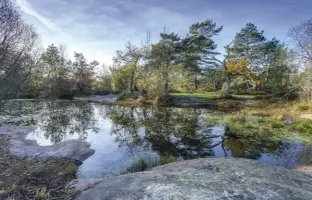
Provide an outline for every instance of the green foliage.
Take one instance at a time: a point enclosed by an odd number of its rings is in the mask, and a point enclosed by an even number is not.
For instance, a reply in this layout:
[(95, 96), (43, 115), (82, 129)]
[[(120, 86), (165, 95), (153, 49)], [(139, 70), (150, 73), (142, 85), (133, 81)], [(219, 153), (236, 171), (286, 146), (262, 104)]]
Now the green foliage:
[(111, 69), (111, 86), (113, 90), (113, 91), (118, 92), (126, 92), (129, 86), (129, 84), (128, 84), (133, 70), (132, 66), (128, 66), (118, 69)]
[(147, 163), (144, 159), (140, 158), (140, 159), (134, 161), (127, 166), (125, 167), (125, 171), (131, 173), (137, 172), (144, 171), (148, 168), (148, 164)]
[(188, 97), (192, 97), (201, 99), (205, 99), (210, 100), (218, 98), (219, 94), (218, 92), (196, 92), (192, 93), (171, 93), (169, 94), (173, 96)]
[[(246, 115), (235, 114), (231, 115), (220, 116), (219, 122), (226, 127), (226, 135), (231, 136), (238, 137), (261, 136), (265, 136), (271, 138), (284, 138), (289, 136), (289, 132), (286, 123), (280, 120), (268, 118), (268, 117), (263, 118), (263, 117), (246, 116)], [(210, 123), (214, 123), (217, 119), (216, 117), (210, 118), (212, 117), (208, 117), (207, 120)]]
[(312, 133), (312, 121), (308, 119), (295, 119), (293, 122), (293, 127), (301, 133), (305, 133), (310, 134)]
[(177, 160), (175, 157), (171, 156), (160, 156), (160, 164), (163, 165), (168, 164), (174, 162), (178, 161)]

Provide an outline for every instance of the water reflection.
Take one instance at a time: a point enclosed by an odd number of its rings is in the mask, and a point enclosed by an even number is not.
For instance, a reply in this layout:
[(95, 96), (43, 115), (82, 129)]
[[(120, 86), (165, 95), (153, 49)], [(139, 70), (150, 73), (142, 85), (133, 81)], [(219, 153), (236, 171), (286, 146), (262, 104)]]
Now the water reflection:
[(186, 109), (168, 108), (148, 109), (101, 105), (79, 101), (20, 101), (10, 104), (21, 112), (21, 116), (10, 118), (1, 118), (0, 124), (36, 125), (36, 131), (28, 135), (28, 139), (36, 139), (40, 145), (52, 145), (70, 139), (78, 139), (85, 140), (91, 143), (91, 148), (96, 150), (95, 154), (87, 160), (79, 167), (78, 178), (99, 177), (131, 172), (142, 169), (179, 160), (212, 156), (223, 157), (238, 157), (261, 160), (265, 162), (292, 168), (299, 164), (312, 164), (311, 154), (312, 150), (311, 146), (297, 142), (279, 141), (259, 137), (247, 138), (236, 138), (228, 134), (222, 126), (209, 126), (205, 123), (204, 116), (216, 114), (211, 111), (199, 109)]
[(177, 158), (188, 159), (211, 156), (214, 155), (212, 148), (214, 144), (212, 139), (219, 136), (214, 136), (211, 134), (213, 129), (204, 126), (204, 124), (199, 122), (201, 111), (199, 110), (182, 109), (164, 108), (152, 110), (148, 110), (136, 108), (125, 108), (113, 107), (111, 113), (111, 118), (113, 125), (111, 134), (116, 135), (116, 142), (121, 146), (126, 146), (130, 149), (139, 146), (149, 149), (149, 148), (161, 156), (172, 156)]

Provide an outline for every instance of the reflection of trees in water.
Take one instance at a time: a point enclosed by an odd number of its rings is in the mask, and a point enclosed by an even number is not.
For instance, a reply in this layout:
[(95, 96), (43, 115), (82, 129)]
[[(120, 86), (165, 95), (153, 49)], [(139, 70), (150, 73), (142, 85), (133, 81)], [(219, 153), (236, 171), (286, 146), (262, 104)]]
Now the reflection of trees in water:
[(282, 141), (278, 141), (270, 140), (264, 138), (254, 137), (238, 138), (228, 137), (224, 137), (223, 144), (226, 149), (231, 151), (232, 158), (233, 157), (247, 158), (254, 159), (258, 159), (260, 158), (262, 153), (272, 153), (281, 154), (282, 149), (287, 148), (283, 143)]
[(298, 163), (302, 164), (303, 165), (312, 165), (312, 147), (309, 145), (305, 145), (305, 144), (301, 146), (301, 150), (298, 156)]
[(153, 110), (149, 110), (137, 108), (115, 107), (111, 112), (111, 119), (113, 123), (112, 134), (116, 136), (116, 140), (120, 145), (129, 147), (130, 149), (138, 146), (147, 148), (151, 148), (161, 156), (167, 156), (181, 157), (185, 159), (195, 158), (209, 156), (213, 154), (212, 147), (212, 139), (202, 128), (199, 121), (200, 110), (167, 108), (161, 108)]
[(303, 143), (278, 140), (275, 140), (271, 138), (251, 137), (242, 138), (238, 138), (224, 137), (223, 144), (226, 150), (230, 150), (232, 157), (236, 157), (254, 159), (260, 159), (264, 153), (273, 156), (277, 164), (287, 167), (295, 167), (297, 164), (310, 165), (312, 164), (312, 147), (309, 145)]
[(59, 101), (55, 101), (51, 102), (48, 102), (44, 105), (42, 113), (40, 117), (41, 127), (40, 127), (44, 133), (44, 136), (48, 139), (50, 139), (52, 143), (58, 143), (62, 141), (66, 136), (67, 133), (73, 135), (74, 133), (78, 134), (80, 139), (85, 139), (88, 133), (86, 132), (90, 129), (93, 129), (93, 131), (96, 131), (94, 116), (94, 110), (92, 104), (88, 103), (81, 102)]

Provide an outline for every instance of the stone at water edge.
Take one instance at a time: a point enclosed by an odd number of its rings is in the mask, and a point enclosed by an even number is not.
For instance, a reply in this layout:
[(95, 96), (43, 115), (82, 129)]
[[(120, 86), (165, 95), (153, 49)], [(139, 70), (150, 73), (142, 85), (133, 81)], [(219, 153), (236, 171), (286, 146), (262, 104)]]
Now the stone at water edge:
[(305, 165), (301, 166), (296, 167), (295, 171), (296, 170), (298, 172), (304, 173), (308, 175), (311, 175), (312, 177), (312, 165)]
[(69, 158), (81, 162), (85, 160), (89, 157), (94, 154), (95, 150), (91, 149), (89, 143), (84, 141), (78, 140), (70, 140), (66, 141), (50, 146), (39, 146), (36, 141), (32, 140), (27, 140), (26, 135), (35, 130), (31, 127), (8, 126), (10, 127), (0, 127), (0, 135), (9, 137), (10, 144), (9, 149), (10, 154), (16, 156), (24, 158)]
[(293, 199), (300, 200), (312, 200), (312, 176), (305, 175), (288, 169), (265, 164), (258, 161), (243, 159), (207, 158), (173, 163), (157, 167), (150, 171), (141, 172), (117, 177), (113, 177), (105, 179), (93, 187), (81, 193), (76, 200), (112, 200), (116, 199), (121, 200), (128, 200), (139, 199), (152, 200), (169, 199), (178, 200), (182, 199), (189, 200), (219, 200), (217, 199), (256, 200), (268, 199), (277, 200), (289, 200)]

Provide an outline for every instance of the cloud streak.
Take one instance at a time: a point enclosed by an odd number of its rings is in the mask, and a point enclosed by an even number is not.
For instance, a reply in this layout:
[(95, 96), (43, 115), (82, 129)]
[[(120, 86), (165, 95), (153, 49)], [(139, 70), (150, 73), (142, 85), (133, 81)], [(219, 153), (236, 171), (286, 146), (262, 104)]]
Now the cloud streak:
[(56, 32), (60, 32), (63, 31), (48, 19), (38, 13), (32, 6), (32, 5), (27, 2), (27, 0), (17, 0), (17, 3), (25, 13), (34, 17), (43, 24), (50, 30)]
[(171, 31), (175, 32), (183, 36), (187, 33), (189, 27), (192, 23), (209, 19), (213, 19), (219, 25), (224, 25), (224, 29), (220, 36), (216, 38), (220, 52), (223, 48), (247, 22), (255, 23), (260, 29), (264, 29), (265, 33), (268, 38), (275, 36), (279, 39), (285, 40), (287, 30), (292, 26), (306, 19), (310, 16), (310, 12), (308, 8), (312, 6), (312, 2), (308, 0), (274, 0), (253, 1), (245, 0), (235, 1), (222, 0), (218, 1), (208, 0), (195, 0), (191, 1), (171, 0), (90, 0), (17, 0), (25, 14), (29, 22), (33, 24), (39, 31), (43, 39), (44, 46), (51, 44), (65, 44), (68, 48), (70, 55), (74, 51), (83, 52), (90, 60), (95, 59), (107, 63), (111, 63), (111, 58), (116, 50), (123, 48), (125, 43), (130, 40), (135, 44), (139, 45), (145, 36), (147, 30), (151, 31), (153, 43), (157, 41), (159, 34), (165, 25)]

